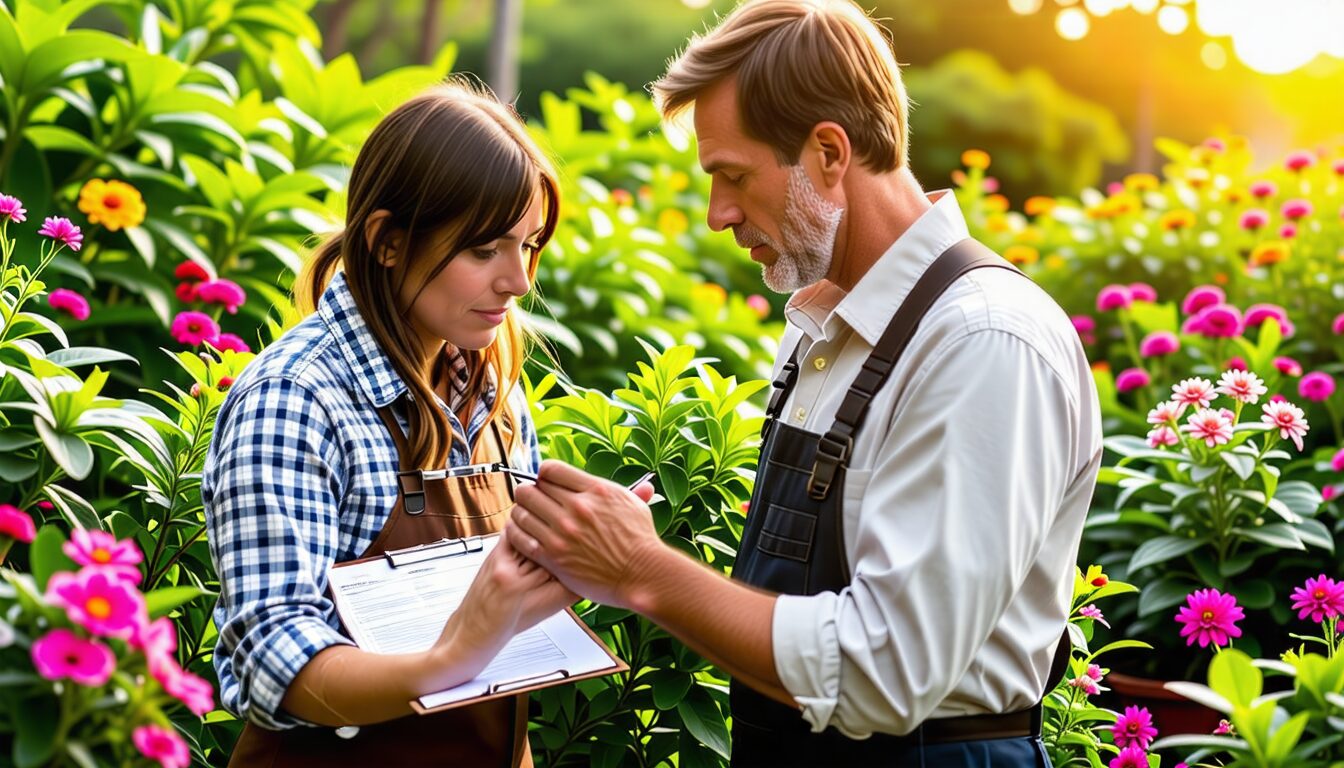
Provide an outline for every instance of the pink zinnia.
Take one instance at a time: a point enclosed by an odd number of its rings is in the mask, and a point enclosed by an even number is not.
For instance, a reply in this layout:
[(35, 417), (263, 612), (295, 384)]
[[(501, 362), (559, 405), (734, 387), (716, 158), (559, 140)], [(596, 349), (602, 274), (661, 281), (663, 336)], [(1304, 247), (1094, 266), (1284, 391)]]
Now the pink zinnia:
[(1278, 427), (1281, 439), (1291, 439), (1299, 451), (1303, 449), (1302, 436), (1308, 432), (1309, 426), (1302, 409), (1284, 400), (1285, 401), (1269, 402), (1262, 406), (1263, 413), (1260, 421)]
[(71, 539), (63, 544), (62, 548), (66, 555), (79, 565), (106, 568), (109, 572), (134, 584), (138, 584), (142, 578), (138, 564), (143, 561), (143, 556), (134, 541), (129, 539), (120, 541), (114, 536), (104, 531), (77, 528), (72, 531)]
[(1292, 377), (1300, 377), (1303, 372), (1301, 365), (1295, 359), (1284, 356), (1274, 358), (1273, 363), (1277, 370), (1286, 375)]
[(1235, 369), (1229, 369), (1221, 375), (1218, 384), (1217, 392), (1231, 397), (1243, 403), (1253, 404), (1258, 402), (1259, 397), (1267, 393), (1267, 388), (1257, 375), (1248, 371)]
[(1095, 695), (1100, 694), (1101, 690), (1096, 680), (1086, 675), (1069, 680), (1069, 686), (1080, 689), (1087, 695)]
[(1144, 749), (1136, 745), (1132, 745), (1121, 750), (1108, 764), (1108, 768), (1149, 768), (1148, 756)]
[(48, 297), (48, 303), (53, 309), (64, 312), (79, 321), (87, 320), (90, 315), (90, 305), (84, 297), (74, 291), (63, 288), (52, 290)]
[(1204, 408), (1192, 414), (1187, 420), (1187, 424), (1180, 429), (1191, 435), (1196, 439), (1205, 441), (1207, 447), (1211, 447), (1228, 443), (1233, 435), (1233, 422), (1223, 411)]
[(1287, 219), (1295, 221), (1311, 215), (1313, 211), (1313, 206), (1308, 200), (1302, 199), (1291, 199), (1284, 202), (1281, 207), (1281, 213)]
[(1323, 502), (1330, 502), (1338, 493), (1338, 486), (1329, 485), (1322, 488), (1321, 494)]
[(196, 262), (188, 260), (179, 264), (174, 271), (174, 277), (179, 280), (189, 282), (200, 282), (212, 279), (210, 274)]
[(1344, 472), (1344, 448), (1340, 448), (1332, 457), (1330, 463), (1333, 470), (1337, 472)]
[(1116, 389), (1120, 392), (1126, 392), (1146, 386), (1151, 383), (1151, 377), (1144, 369), (1135, 367), (1126, 369), (1122, 371), (1116, 376), (1115, 383)]
[(1156, 302), (1158, 297), (1156, 290), (1153, 286), (1140, 282), (1129, 284), (1131, 298), (1135, 301)]
[(116, 575), (97, 568), (84, 568), (76, 574), (61, 571), (53, 575), (48, 583), (46, 597), (49, 602), (65, 608), (70, 620), (97, 635), (125, 639), (130, 637), (146, 616), (145, 600), (135, 587)]
[(1155, 428), (1150, 431), (1147, 436), (1147, 440), (1149, 445), (1154, 448), (1158, 448), (1164, 446), (1173, 446), (1179, 443), (1179, 437), (1175, 430), (1169, 426), (1164, 425)]
[(1135, 746), (1145, 751), (1159, 732), (1153, 725), (1151, 714), (1146, 707), (1128, 706), (1117, 719), (1112, 729), (1113, 740), (1116, 746), (1123, 748)]
[(35, 524), (29, 515), (15, 506), (8, 504), (0, 504), (0, 536), (5, 536), (24, 543), (31, 543), (35, 537), (36, 533)]
[(26, 219), (26, 210), (20, 200), (10, 195), (0, 195), (0, 218), (14, 221), (16, 223), (23, 223)]
[(168, 662), (176, 663), (174, 655), (177, 647), (177, 632), (172, 620), (166, 617), (161, 617), (152, 621), (141, 624), (129, 639), (129, 645), (143, 651), (152, 672)]
[(226, 279), (216, 279), (203, 282), (196, 286), (196, 299), (208, 304), (223, 306), (229, 314), (236, 314), (237, 310), (246, 300), (246, 295), (244, 291), (238, 284)]
[(1277, 187), (1274, 182), (1266, 180), (1254, 182), (1249, 186), (1250, 193), (1257, 198), (1265, 198), (1273, 196), (1277, 193)]
[(1156, 425), (1169, 425), (1175, 422), (1184, 411), (1185, 404), (1181, 404), (1171, 401), (1164, 401), (1157, 404), (1154, 408), (1149, 411), (1147, 418), (1148, 423)]
[(1209, 338), (1229, 338), (1237, 335), (1241, 332), (1242, 320), (1240, 311), (1234, 306), (1227, 304), (1217, 304), (1201, 309), (1195, 317), (1195, 321), (1198, 325), (1198, 332)]
[(1176, 616), (1176, 621), (1184, 625), (1179, 635), (1187, 638), (1187, 645), (1193, 645), (1197, 640), (1202, 649), (1212, 643), (1217, 646), (1229, 645), (1231, 638), (1240, 637), (1242, 632), (1234, 623), (1244, 617), (1244, 612), (1231, 594), (1223, 594), (1215, 589), (1202, 589), (1187, 595), (1187, 605), (1182, 607)]
[(180, 343), (194, 346), (216, 338), (220, 332), (219, 327), (209, 315), (196, 311), (185, 311), (178, 314), (173, 320), (170, 331), (171, 335)]
[(1313, 153), (1306, 151), (1295, 151), (1287, 156), (1284, 163), (1286, 169), (1293, 171), (1299, 171), (1313, 165), (1315, 159)]
[(1323, 402), (1329, 399), (1336, 389), (1336, 382), (1329, 374), (1321, 371), (1315, 371), (1304, 376), (1299, 382), (1299, 393), (1303, 398), (1315, 402)]
[(1288, 321), (1287, 311), (1281, 306), (1269, 303), (1259, 303), (1249, 306), (1244, 315), (1243, 321), (1246, 327), (1258, 327), (1267, 319), (1273, 317), (1282, 328)]
[[(1084, 618), (1096, 621), (1109, 628), (1109, 624), (1105, 619), (1101, 610), (1094, 605), (1088, 604), (1079, 609), (1079, 615)], [(1088, 675), (1092, 675), (1092, 669), (1096, 669), (1099, 673), (1093, 678), (1099, 681), (1101, 679), (1100, 674), (1100, 668), (1095, 665), (1089, 667)]]
[(1113, 284), (1104, 287), (1098, 292), (1096, 305), (1099, 312), (1103, 312), (1127, 308), (1131, 305), (1133, 298), (1129, 288), (1125, 285)]
[(187, 744), (171, 726), (167, 728), (154, 724), (136, 727), (132, 733), (132, 741), (143, 756), (160, 764), (161, 768), (185, 768), (190, 764), (191, 756)]
[(1331, 328), (1333, 335), (1344, 335), (1344, 313), (1337, 315), (1332, 322)]
[(1238, 356), (1230, 358), (1225, 362), (1224, 367), (1229, 370), (1248, 371), (1248, 366), (1244, 358)]
[(1180, 347), (1179, 339), (1176, 335), (1168, 331), (1158, 331), (1150, 332), (1140, 343), (1140, 356), (1145, 357), (1164, 357), (1177, 351)]
[(1290, 240), (1296, 237), (1297, 233), (1297, 227), (1291, 223), (1285, 223), (1279, 230), (1279, 238), (1285, 240)]
[(1308, 578), (1303, 587), (1295, 588), (1290, 596), (1293, 600), (1292, 608), (1299, 611), (1299, 619), (1306, 619), (1309, 615), (1313, 622), (1320, 623), (1327, 619), (1332, 619), (1344, 614), (1344, 584), (1320, 574), (1317, 578)]
[(1269, 219), (1269, 214), (1265, 211), (1261, 209), (1249, 209), (1242, 214), (1240, 218), (1239, 225), (1244, 229), (1253, 231), (1258, 229), (1268, 223)]
[[(1095, 321), (1091, 316), (1083, 315), (1075, 315), (1071, 317), (1071, 321), (1076, 331), (1080, 334), (1089, 334), (1094, 332), (1096, 327)], [(1340, 322), (1344, 324), (1344, 314), (1340, 314)]]
[(1182, 313), (1192, 315), (1209, 306), (1224, 303), (1226, 299), (1225, 293), (1220, 287), (1213, 285), (1202, 285), (1194, 288), (1187, 294), (1182, 303)]
[(1196, 406), (1202, 408), (1207, 408), (1216, 396), (1214, 385), (1209, 380), (1198, 377), (1193, 377), (1181, 381), (1172, 387), (1174, 401), (1181, 406), (1182, 413), (1185, 406)]
[(72, 251), (79, 251), (82, 245), (83, 236), (79, 227), (74, 225), (70, 220), (62, 217), (47, 217), (39, 230), (38, 234), (52, 239), (66, 246), (70, 247)]
[(220, 333), (216, 339), (209, 341), (213, 346), (220, 351), (229, 350), (242, 353), (250, 352), (250, 348), (239, 336), (229, 333)]
[(202, 678), (181, 668), (174, 659), (161, 657), (157, 665), (150, 665), (151, 675), (159, 682), (166, 692), (186, 705), (188, 709), (198, 716), (202, 715), (214, 709), (213, 690), (210, 684)]
[(32, 644), (31, 657), (38, 674), (49, 680), (71, 679), (78, 684), (86, 686), (101, 686), (109, 680), (116, 667), (115, 656), (109, 648), (95, 640), (85, 639), (68, 629), (61, 628), (53, 630)]

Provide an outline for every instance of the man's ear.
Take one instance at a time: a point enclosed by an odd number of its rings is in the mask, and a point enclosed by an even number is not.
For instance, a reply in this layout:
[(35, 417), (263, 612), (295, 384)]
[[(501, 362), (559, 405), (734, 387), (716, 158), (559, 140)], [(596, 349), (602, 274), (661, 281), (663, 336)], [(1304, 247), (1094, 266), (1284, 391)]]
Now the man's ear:
[(838, 185), (844, 177), (852, 158), (852, 148), (846, 132), (838, 123), (827, 121), (819, 123), (815, 126), (805, 145), (805, 150), (814, 154), (818, 161), (818, 170), (825, 186), (830, 187)]
[(396, 265), (398, 255), (401, 249), (402, 241), (401, 234), (392, 223), (392, 213), (385, 209), (379, 209), (372, 213), (367, 220), (364, 227), (364, 233), (367, 248), (372, 252), (384, 227), (389, 227), (388, 235), (383, 242), (384, 246), (381, 253), (376, 254), (380, 264), (385, 267), (392, 267)]

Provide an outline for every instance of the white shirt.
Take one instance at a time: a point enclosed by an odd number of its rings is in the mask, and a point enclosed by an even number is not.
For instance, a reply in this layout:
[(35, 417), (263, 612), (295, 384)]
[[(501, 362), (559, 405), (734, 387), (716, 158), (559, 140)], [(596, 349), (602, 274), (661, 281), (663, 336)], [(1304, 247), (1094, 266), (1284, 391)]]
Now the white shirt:
[[(816, 732), (833, 725), (850, 737), (909, 732), (926, 719), (1027, 709), (1039, 699), (1066, 619), (1078, 546), (1101, 458), (1101, 426), (1097, 394), (1080, 339), (1065, 313), (1045, 292), (1025, 278), (1002, 269), (979, 269), (959, 278), (928, 312), (858, 430), (843, 489), (844, 534), (853, 582), (839, 593), (779, 597), (773, 617), (773, 645), (780, 679)], [(942, 251), (969, 234), (954, 196), (942, 190), (928, 197), (935, 204), (907, 229), (849, 293), (826, 280), (801, 290), (791, 298), (775, 376), (800, 339), (798, 380), (780, 417), (796, 427), (824, 434), (859, 369), (917, 279)]]

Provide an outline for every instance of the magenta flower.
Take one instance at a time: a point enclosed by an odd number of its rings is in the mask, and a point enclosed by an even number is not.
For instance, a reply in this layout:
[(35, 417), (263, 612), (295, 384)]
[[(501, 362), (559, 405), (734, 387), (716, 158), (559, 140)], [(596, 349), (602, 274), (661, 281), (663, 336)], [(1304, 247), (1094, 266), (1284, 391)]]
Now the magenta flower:
[(1235, 729), (1231, 722), (1226, 719), (1220, 719), (1220, 722), (1213, 732), (1213, 735), (1226, 735), (1230, 736), (1235, 735)]
[(1307, 433), (1309, 426), (1302, 409), (1284, 400), (1276, 402), (1272, 401), (1262, 405), (1263, 413), (1260, 421), (1278, 427), (1281, 439), (1291, 439), (1299, 451), (1303, 449), (1302, 436)]
[(1333, 470), (1337, 472), (1344, 472), (1344, 448), (1340, 448), (1331, 458), (1330, 464)]
[(208, 304), (223, 306), (229, 314), (236, 314), (237, 310), (246, 300), (246, 295), (244, 291), (238, 284), (226, 279), (216, 279), (203, 282), (196, 286), (196, 299)]
[(75, 225), (68, 219), (61, 217), (49, 217), (44, 220), (44, 224), (39, 230), (38, 234), (52, 239), (68, 247), (73, 251), (79, 251), (82, 245), (83, 236), (79, 227)]
[(1187, 424), (1182, 427), (1181, 431), (1191, 435), (1196, 439), (1205, 441), (1207, 447), (1211, 447), (1228, 443), (1233, 435), (1233, 422), (1223, 411), (1204, 408), (1192, 414), (1187, 420)]
[(1337, 315), (1332, 322), (1331, 328), (1333, 335), (1344, 335), (1344, 313)]
[(1140, 356), (1145, 357), (1162, 357), (1175, 353), (1180, 347), (1180, 342), (1176, 335), (1168, 331), (1158, 331), (1150, 332), (1140, 343)]
[(1187, 605), (1179, 609), (1175, 620), (1183, 626), (1180, 635), (1187, 638), (1187, 645), (1193, 645), (1197, 640), (1202, 649), (1212, 643), (1217, 646), (1229, 645), (1231, 638), (1240, 637), (1242, 632), (1234, 623), (1244, 617), (1244, 612), (1231, 594), (1223, 594), (1215, 589), (1202, 589), (1187, 595)]
[(185, 311), (178, 314), (173, 320), (170, 331), (171, 335), (180, 343), (195, 346), (218, 337), (220, 331), (219, 327), (209, 315), (196, 311)]
[(1127, 308), (1131, 305), (1133, 298), (1129, 288), (1125, 285), (1114, 284), (1103, 287), (1098, 293), (1096, 305), (1099, 312), (1104, 312)]
[(79, 565), (105, 568), (108, 572), (133, 584), (138, 584), (142, 578), (138, 564), (143, 561), (143, 555), (132, 539), (119, 541), (112, 535), (102, 530), (76, 529), (72, 533), (71, 539), (63, 544), (62, 548), (66, 555)]
[(1169, 426), (1164, 425), (1155, 428), (1150, 431), (1147, 436), (1147, 440), (1149, 445), (1154, 448), (1158, 448), (1164, 446), (1173, 446), (1179, 443), (1179, 437), (1175, 430)]
[(179, 264), (174, 271), (174, 277), (179, 280), (194, 283), (210, 280), (211, 276), (206, 270), (197, 263), (191, 260), (187, 260)]
[(132, 741), (143, 756), (160, 764), (161, 768), (185, 768), (190, 765), (191, 757), (187, 744), (173, 728), (150, 724), (136, 727), (132, 733)]
[[(1084, 618), (1096, 621), (1109, 628), (1109, 624), (1105, 619), (1101, 610), (1094, 605), (1088, 604), (1079, 609), (1079, 615)], [(1099, 681), (1101, 679), (1100, 674), (1100, 668), (1095, 665), (1089, 667), (1088, 674), (1091, 675), (1094, 668), (1098, 670), (1098, 674), (1093, 678)]]
[(1249, 369), (1245, 359), (1239, 356), (1234, 356), (1226, 361), (1223, 368), (1230, 370), (1246, 371)]
[(1329, 485), (1322, 488), (1322, 500), (1325, 502), (1329, 502), (1338, 495), (1338, 486)]
[(1207, 408), (1216, 396), (1214, 385), (1209, 380), (1198, 377), (1193, 377), (1181, 381), (1172, 387), (1173, 399), (1179, 406), (1178, 414), (1183, 412), (1186, 406), (1196, 406), (1200, 408)]
[(1208, 338), (1229, 338), (1237, 335), (1241, 332), (1242, 324), (1241, 312), (1234, 306), (1227, 304), (1217, 304), (1205, 307), (1198, 312), (1194, 318), (1194, 322), (1198, 325), (1198, 332)]
[(20, 200), (10, 195), (0, 195), (0, 219), (10, 220), (16, 223), (23, 223), (26, 219), (26, 210)]
[(1159, 733), (1153, 725), (1151, 714), (1146, 707), (1128, 706), (1117, 719), (1112, 729), (1113, 740), (1116, 746), (1123, 748), (1135, 746), (1142, 750), (1146, 750)]
[(229, 350), (242, 353), (246, 353), (251, 351), (249, 346), (237, 335), (229, 333), (220, 333), (214, 340), (210, 340), (210, 344), (220, 351)]
[(1258, 402), (1259, 397), (1267, 393), (1267, 388), (1258, 376), (1246, 370), (1229, 369), (1220, 376), (1217, 392), (1231, 397), (1243, 403), (1252, 404)]
[(1193, 315), (1208, 306), (1225, 303), (1226, 299), (1225, 293), (1220, 287), (1213, 285), (1202, 285), (1194, 288), (1187, 294), (1182, 303), (1182, 313), (1189, 315)]
[(1297, 233), (1297, 227), (1291, 223), (1286, 223), (1279, 228), (1279, 238), (1286, 240), (1290, 240), (1296, 237)]
[(1103, 672), (1099, 665), (1095, 664), (1090, 664), (1086, 670), (1085, 674), (1094, 680), (1100, 682), (1103, 678)]
[(129, 644), (143, 652), (152, 671), (169, 662), (176, 664), (174, 654), (177, 647), (176, 628), (168, 617), (161, 617), (152, 621), (141, 624), (129, 639)]
[(1263, 199), (1264, 198), (1271, 197), (1277, 194), (1277, 187), (1274, 182), (1266, 180), (1254, 182), (1249, 186), (1249, 191), (1254, 197)]
[(762, 319), (767, 318), (771, 311), (771, 306), (768, 300), (763, 296), (759, 294), (752, 294), (745, 299), (746, 305), (750, 308)]
[(1315, 159), (1313, 153), (1306, 151), (1295, 151), (1287, 156), (1284, 163), (1285, 167), (1289, 170), (1294, 172), (1302, 170), (1313, 165)]
[(210, 684), (202, 678), (181, 668), (172, 657), (161, 657), (157, 664), (150, 665), (151, 674), (169, 694), (183, 703), (196, 715), (202, 715), (214, 709), (213, 690)]
[[(1091, 316), (1083, 315), (1075, 315), (1071, 317), (1071, 321), (1076, 331), (1080, 334), (1089, 334), (1094, 332), (1096, 328), (1095, 320)], [(1340, 322), (1344, 324), (1344, 314), (1340, 314)]]
[(1133, 301), (1156, 302), (1158, 297), (1155, 288), (1147, 283), (1137, 282), (1129, 285), (1130, 294)]
[(1121, 750), (1116, 757), (1111, 760), (1108, 764), (1108, 768), (1149, 768), (1148, 758), (1145, 750), (1137, 745), (1132, 745)]
[(1069, 680), (1069, 686), (1080, 689), (1087, 695), (1095, 695), (1100, 694), (1101, 690), (1096, 680), (1087, 675), (1083, 675)]
[(1172, 401), (1162, 401), (1149, 411), (1147, 418), (1148, 423), (1156, 425), (1170, 425), (1174, 423), (1184, 411), (1185, 405), (1176, 403)]
[(1244, 229), (1254, 231), (1267, 224), (1269, 220), (1269, 214), (1262, 209), (1249, 209), (1242, 214), (1239, 221), (1239, 225)]
[(1300, 377), (1303, 372), (1301, 365), (1294, 359), (1284, 356), (1274, 358), (1273, 363), (1278, 371), (1290, 377)]
[(1336, 382), (1329, 374), (1321, 371), (1317, 371), (1308, 374), (1299, 380), (1299, 393), (1303, 398), (1315, 402), (1324, 402), (1333, 394), (1336, 388)]
[(33, 520), (29, 515), (13, 505), (7, 504), (0, 504), (0, 537), (8, 537), (23, 543), (31, 543), (36, 536), (36, 529)]
[(1299, 611), (1299, 619), (1306, 619), (1309, 615), (1313, 622), (1319, 623), (1327, 619), (1332, 619), (1344, 614), (1344, 584), (1320, 574), (1317, 578), (1308, 578), (1304, 586), (1294, 589), (1291, 595), (1293, 601), (1292, 608)]
[(61, 628), (53, 630), (34, 642), (31, 648), (31, 657), (38, 674), (49, 680), (71, 679), (78, 684), (86, 686), (101, 686), (109, 680), (116, 667), (115, 656), (109, 648), (95, 640), (84, 639), (68, 629)]
[(1272, 317), (1282, 326), (1288, 322), (1287, 311), (1281, 306), (1270, 303), (1257, 303), (1248, 307), (1244, 315), (1243, 321), (1246, 327), (1257, 327), (1263, 324), (1264, 320)]
[(1141, 368), (1134, 367), (1123, 370), (1116, 376), (1115, 383), (1117, 391), (1122, 392), (1126, 392), (1143, 387), (1148, 386), (1151, 382), (1151, 378), (1149, 374)]
[(97, 568), (85, 568), (75, 574), (60, 572), (54, 573), (47, 584), (46, 599), (53, 604), (65, 608), (70, 620), (96, 635), (125, 639), (131, 637), (138, 625), (146, 619), (146, 608), (144, 598), (135, 587), (116, 575)]
[(1344, 159), (1335, 160), (1332, 166), (1332, 170), (1338, 175), (1344, 176)]
[(1296, 221), (1311, 215), (1314, 209), (1310, 201), (1304, 199), (1296, 198), (1285, 201), (1281, 207), (1281, 212), (1284, 217), (1292, 221)]
[(53, 309), (64, 312), (79, 321), (87, 320), (90, 315), (90, 305), (85, 298), (76, 292), (68, 289), (60, 288), (52, 291), (48, 297), (48, 303)]

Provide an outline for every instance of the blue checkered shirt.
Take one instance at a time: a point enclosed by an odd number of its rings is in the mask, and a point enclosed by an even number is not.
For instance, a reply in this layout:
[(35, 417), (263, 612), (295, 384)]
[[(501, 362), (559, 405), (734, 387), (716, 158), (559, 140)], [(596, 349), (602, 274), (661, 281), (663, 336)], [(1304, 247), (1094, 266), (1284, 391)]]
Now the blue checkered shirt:
[[(359, 556), (383, 528), (397, 499), (398, 453), (376, 409), (390, 404), (408, 391), (359, 314), (342, 272), (323, 294), (318, 310), (265, 349), (238, 378), (219, 413), (203, 475), (202, 488), (211, 552), (220, 580), (220, 597), (213, 616), (220, 635), (214, 656), (222, 704), (238, 716), (274, 730), (306, 724), (282, 711), (281, 701), (292, 679), (316, 653), (336, 643), (353, 644), (340, 630), (337, 614), (326, 593), (329, 566)], [(520, 417), (520, 439), (511, 461), (516, 467), (535, 472), (540, 460), (535, 432), (521, 387), (513, 390), (513, 412)], [(449, 464), (470, 464), (462, 426), (450, 408), (441, 401), (456, 435)], [(494, 393), (478, 401), (464, 435), (471, 446), (482, 432)], [(465, 364), (459, 359), (454, 371), (460, 376)]]

